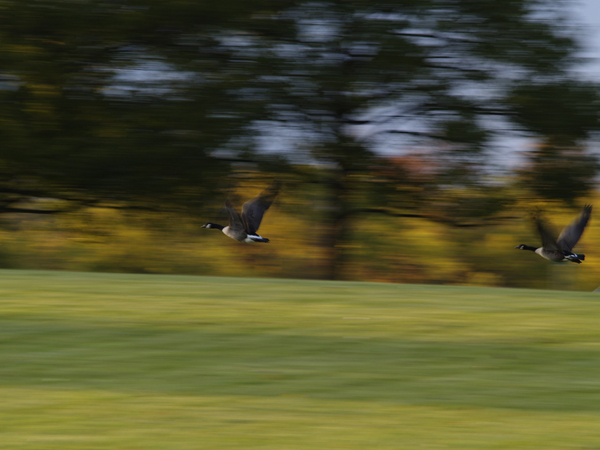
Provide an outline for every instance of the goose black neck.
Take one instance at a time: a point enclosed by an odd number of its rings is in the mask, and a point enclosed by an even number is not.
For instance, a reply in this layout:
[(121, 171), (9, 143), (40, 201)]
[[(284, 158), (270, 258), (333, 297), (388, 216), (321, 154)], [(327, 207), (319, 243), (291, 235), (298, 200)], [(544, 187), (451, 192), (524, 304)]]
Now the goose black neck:
[(523, 250), (527, 250), (534, 251), (534, 253), (537, 249), (537, 247), (527, 246), (529, 245), (522, 245), (521, 249), (522, 248)]
[(225, 227), (221, 225), (212, 223), (209, 223), (204, 226), (207, 228), (212, 228), (216, 229), (223, 230)]

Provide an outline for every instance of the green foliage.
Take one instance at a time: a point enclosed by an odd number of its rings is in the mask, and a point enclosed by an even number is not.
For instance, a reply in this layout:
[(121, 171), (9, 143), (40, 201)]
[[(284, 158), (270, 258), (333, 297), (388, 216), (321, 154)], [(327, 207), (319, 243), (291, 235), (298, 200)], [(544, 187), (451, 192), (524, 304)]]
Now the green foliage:
[(581, 147), (570, 145), (561, 145), (560, 141), (550, 141), (530, 152), (527, 163), (520, 171), (522, 181), (527, 184), (530, 190), (541, 198), (561, 200), (571, 206), (575, 204), (579, 198), (594, 190), (595, 184), (595, 176), (600, 166), (598, 159), (593, 155), (586, 153)]
[(527, 129), (542, 136), (552, 136), (565, 140), (581, 138), (598, 129), (600, 100), (597, 87), (571, 80), (555, 84), (537, 84), (520, 86), (514, 90), (507, 101), (514, 105), (517, 113), (515, 119)]
[[(6, 194), (23, 191), (23, 178), (31, 180), (40, 196), (97, 201), (142, 201), (156, 204), (169, 202), (184, 203), (194, 199), (182, 194), (189, 188), (207, 191), (219, 176), (227, 174), (229, 165), (211, 156), (211, 152), (231, 139), (232, 134), (242, 134), (249, 120), (232, 92), (240, 88), (243, 78), (242, 66), (231, 59), (231, 52), (217, 42), (218, 32), (214, 23), (235, 21), (251, 13), (252, 8), (243, 7), (245, 2), (226, 2), (227, 6), (209, 5), (203, 2), (128, 2), (80, 2), (76, 1), (30, 2), (3, 2), (0, 60), (5, 60), (1, 73), (7, 78), (8, 88), (0, 91), (5, 107), (0, 115), (0, 134), (4, 143), (0, 155), (8, 170), (0, 181)], [(136, 72), (147, 75), (138, 78)]]
[[(578, 50), (565, 25), (551, 15), (533, 21), (531, 12), (550, 6), (526, 0), (476, 6), (473, 2), (405, 2), (401, 1), (313, 3), (227, 0), (218, 4), (190, 1), (85, 2), (56, 0), (43, 2), (4, 1), (0, 18), (2, 74), (6, 84), (0, 91), (4, 107), (0, 120), (3, 149), (0, 156), (11, 170), (5, 177), (5, 190), (18, 190), (8, 180), (32, 177), (47, 196), (77, 190), (92, 198), (182, 201), (180, 188), (199, 184), (207, 188), (230, 170), (228, 165), (213, 157), (213, 151), (263, 131), (253, 126), (260, 120), (295, 128), (310, 137), (312, 156), (351, 170), (365, 170), (374, 156), (371, 138), (358, 142), (352, 129), (407, 135), (409, 143), (437, 147), (444, 141), (454, 144), (448, 158), (454, 164), (462, 164), (480, 153), (495, 130), (489, 116), (502, 116), (537, 133), (582, 138), (597, 127), (596, 87), (568, 78), (570, 56)], [(555, 111), (568, 112), (557, 124)], [(543, 84), (531, 84), (537, 76), (545, 80)]]

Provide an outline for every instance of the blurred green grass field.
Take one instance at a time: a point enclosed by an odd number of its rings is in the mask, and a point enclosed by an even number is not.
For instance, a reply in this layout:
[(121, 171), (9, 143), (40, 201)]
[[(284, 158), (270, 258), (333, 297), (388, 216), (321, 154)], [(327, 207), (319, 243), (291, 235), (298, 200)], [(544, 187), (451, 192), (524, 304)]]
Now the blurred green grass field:
[(461, 287), (172, 276), (128, 275), (0, 270), (0, 449), (407, 449), (430, 448), (467, 449), (600, 449), (600, 293), (590, 293)]

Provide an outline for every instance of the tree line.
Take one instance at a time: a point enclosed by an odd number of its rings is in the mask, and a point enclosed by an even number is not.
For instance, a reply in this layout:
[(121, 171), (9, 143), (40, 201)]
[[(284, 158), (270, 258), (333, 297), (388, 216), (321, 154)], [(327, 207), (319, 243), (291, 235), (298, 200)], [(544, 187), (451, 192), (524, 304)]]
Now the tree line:
[[(515, 202), (524, 198), (556, 200), (572, 205), (593, 190), (599, 164), (588, 145), (598, 128), (598, 85), (575, 76), (579, 46), (576, 24), (568, 22), (560, 3), (539, 1), (484, 2), (437, 0), (415, 2), (400, 0), (310, 2), (306, 1), (228, 0), (217, 2), (138, 0), (96, 1), (52, 0), (44, 1), (0, 1), (0, 213), (64, 214), (81, 208), (100, 207), (139, 211), (176, 211), (194, 216), (207, 215), (248, 176), (283, 179), (294, 192), (318, 192), (319, 218), (325, 226), (320, 244), (328, 251), (328, 278), (338, 278), (356, 222), (366, 214), (390, 217), (419, 217), (450, 227), (485, 226), (502, 220)], [(532, 143), (517, 169), (497, 164), (504, 158), (499, 144), (525, 138)]]

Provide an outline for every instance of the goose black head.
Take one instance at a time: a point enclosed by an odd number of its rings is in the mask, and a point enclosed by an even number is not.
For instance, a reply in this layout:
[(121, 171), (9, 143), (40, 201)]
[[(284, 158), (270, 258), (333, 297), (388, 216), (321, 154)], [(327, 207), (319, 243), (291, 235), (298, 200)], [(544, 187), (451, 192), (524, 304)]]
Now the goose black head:
[(522, 244), (521, 244), (517, 246), (516, 245), (515, 249), (525, 249), (526, 245)]

